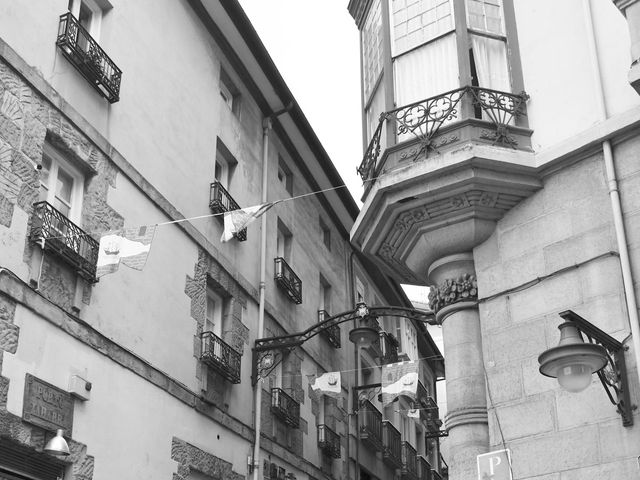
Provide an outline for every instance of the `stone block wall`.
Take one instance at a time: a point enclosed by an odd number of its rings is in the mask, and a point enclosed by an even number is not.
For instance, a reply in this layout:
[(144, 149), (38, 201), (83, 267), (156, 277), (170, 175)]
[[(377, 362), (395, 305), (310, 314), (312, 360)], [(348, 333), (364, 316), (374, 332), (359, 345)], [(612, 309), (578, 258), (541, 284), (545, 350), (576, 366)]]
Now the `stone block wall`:
[[(620, 418), (596, 377), (585, 392), (573, 394), (560, 390), (555, 380), (542, 376), (538, 370), (537, 356), (559, 342), (560, 312), (571, 309), (619, 340), (627, 338), (629, 327), (611, 207), (602, 155), (596, 153), (546, 177), (542, 190), (515, 207), (499, 222), (493, 235), (474, 251), (478, 283), (484, 359), (487, 377), (491, 449), (511, 448), (514, 478), (554, 480), (614, 478), (631, 478), (631, 460), (640, 455), (640, 418), (636, 411), (634, 428), (624, 428)], [(640, 141), (630, 140), (616, 147), (620, 177), (620, 189), (632, 256), (636, 266), (640, 268), (640, 249), (633, 251), (640, 241), (640, 230), (634, 227), (634, 217), (640, 214), (640, 166), (637, 161)], [(639, 400), (635, 361), (629, 350), (626, 357), (635, 404)], [(635, 164), (630, 160), (635, 152)]]

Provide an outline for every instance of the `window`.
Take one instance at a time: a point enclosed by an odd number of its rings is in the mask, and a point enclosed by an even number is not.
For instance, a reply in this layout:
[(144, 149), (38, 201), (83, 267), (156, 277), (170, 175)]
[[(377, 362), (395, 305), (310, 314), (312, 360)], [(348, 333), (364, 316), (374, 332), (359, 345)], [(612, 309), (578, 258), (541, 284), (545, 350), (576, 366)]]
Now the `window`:
[(286, 164), (280, 155), (278, 158), (278, 179), (285, 189), (290, 195), (293, 195), (293, 177), (291, 171)]
[(329, 227), (324, 223), (322, 219), (320, 219), (320, 228), (322, 236), (322, 239), (324, 244), (329, 251), (331, 251), (331, 231)]
[(92, 37), (97, 41), (99, 40), (103, 13), (104, 10), (111, 6), (106, 2), (99, 2), (95, 0), (69, 0), (68, 9), (72, 14)]
[(355, 283), (356, 285), (356, 303), (364, 302), (365, 300), (365, 288), (363, 283), (360, 279), (360, 278), (356, 277)]
[(224, 301), (223, 297), (216, 293), (210, 286), (207, 290), (207, 294), (206, 317), (204, 330), (212, 332), (220, 338), (222, 335), (222, 327), (224, 308)]
[(450, 31), (454, 30), (453, 9), (451, 0), (425, 0), (418, 4), (406, 5), (405, 0), (392, 0), (392, 46), (394, 55), (399, 55)]
[(237, 165), (237, 161), (222, 141), (218, 137), (216, 145), (216, 155), (214, 169), (214, 179), (218, 182), (227, 190), (229, 189), (234, 170)]
[(332, 288), (328, 281), (323, 277), (325, 276), (320, 275), (320, 281), (319, 302), (319, 306), (318, 310), (324, 310), (330, 313), (331, 311), (331, 292)]
[(50, 144), (45, 143), (40, 173), (40, 188), (39, 201), (46, 201), (59, 211), (70, 220), (76, 223), (79, 221), (81, 210), (81, 205), (83, 190), (83, 176), (67, 162), (58, 151), (53, 148)]
[(235, 115), (239, 115), (240, 109), (240, 96), (238, 88), (234, 84), (225, 70), (221, 69), (219, 83), (219, 92), (223, 101)]
[(278, 218), (278, 226), (276, 244), (276, 256), (283, 258), (289, 264), (291, 257), (291, 246), (292, 234), (284, 224)]

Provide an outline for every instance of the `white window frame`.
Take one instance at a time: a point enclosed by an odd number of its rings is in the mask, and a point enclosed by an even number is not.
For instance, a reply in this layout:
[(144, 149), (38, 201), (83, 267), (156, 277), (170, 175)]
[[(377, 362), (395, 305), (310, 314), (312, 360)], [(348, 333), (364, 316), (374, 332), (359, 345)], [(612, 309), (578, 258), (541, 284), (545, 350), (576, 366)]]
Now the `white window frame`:
[(279, 181), (288, 194), (293, 195), (293, 174), (284, 160), (281, 156), (278, 156), (278, 168), (277, 173)]
[(82, 3), (92, 12), (91, 23), (87, 30), (94, 40), (99, 41), (101, 29), (102, 17), (105, 9), (109, 7), (109, 3), (103, 1), (99, 3), (95, 0), (70, 0), (69, 6), (69, 10), (75, 18), (79, 20), (80, 16), (80, 10)]
[[(210, 287), (207, 287), (206, 298), (206, 306), (204, 331), (210, 331), (220, 338), (222, 338), (222, 326), (224, 314), (224, 298)], [(214, 307), (212, 312), (210, 308), (210, 302), (212, 300)]]
[(48, 180), (46, 186), (40, 179), (40, 185), (44, 185), (47, 190), (47, 198), (41, 199), (46, 201), (50, 204), (55, 207), (56, 186), (59, 170), (63, 171), (73, 179), (73, 183), (71, 191), (68, 219), (77, 224), (78, 224), (81, 217), (84, 182), (84, 176), (63, 157), (60, 152), (48, 143), (44, 143), (43, 155), (49, 159), (51, 164), (49, 171)]

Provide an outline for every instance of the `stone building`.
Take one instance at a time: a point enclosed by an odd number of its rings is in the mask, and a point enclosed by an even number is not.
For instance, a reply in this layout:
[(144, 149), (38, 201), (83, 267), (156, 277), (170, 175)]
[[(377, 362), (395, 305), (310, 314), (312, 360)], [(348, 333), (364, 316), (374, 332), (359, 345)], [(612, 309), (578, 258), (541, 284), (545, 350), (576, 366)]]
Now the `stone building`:
[[(303, 479), (354, 478), (358, 460), (350, 396), (356, 359), (348, 334), (351, 324), (331, 325), (296, 348), (271, 352), (279, 359), (268, 368), (266, 353), (256, 365), (251, 353), (256, 339), (305, 331), (339, 312), (353, 312), (356, 301), (375, 306), (409, 307), (401, 287), (350, 246), (349, 233), (359, 210), (236, 0), (163, 0), (151, 2), (115, 0), (34, 0), (0, 5), (0, 479), (78, 479)], [(413, 341), (400, 351), (422, 359), (422, 403), (433, 402), (434, 383), (443, 373), (442, 358), (419, 319), (370, 314), (365, 320), (381, 329), (374, 344), (361, 353), (369, 375), (379, 375), (380, 364), (399, 347), (391, 334), (398, 331)], [(145, 266), (140, 271), (121, 262), (118, 271), (96, 278), (100, 235), (124, 230), (142, 251), (152, 242)], [(222, 212), (288, 198), (222, 244)], [(342, 370), (342, 390), (339, 399), (312, 396), (310, 386), (314, 375)], [(43, 451), (60, 428), (71, 452), (67, 457)], [(382, 460), (362, 458), (363, 471), (373, 473)], [(435, 443), (430, 452), (434, 468), (440, 460)], [(428, 422), (438, 424), (432, 408)], [(413, 421), (421, 429), (427, 419)]]
[[(447, 396), (447, 459), (451, 479), (497, 478), (496, 470), (478, 474), (477, 455), (508, 448), (512, 465), (499, 478), (558, 480), (638, 477), (640, 448), (639, 387), (640, 330), (636, 297), (640, 275), (640, 139), (640, 100), (628, 81), (637, 87), (638, 29), (638, 2), (490, 0), (351, 0), (348, 7), (360, 31), (364, 149), (359, 171), (365, 183), (362, 209), (351, 232), (352, 243), (399, 282), (433, 286), (431, 304), (443, 329)], [(620, 352), (615, 369), (628, 373), (619, 398), (614, 388), (605, 389), (595, 374), (584, 393), (568, 393), (540, 373), (538, 356), (559, 343), (560, 312), (582, 325), (583, 338), (602, 344), (603, 332), (614, 338), (608, 353)], [(586, 325), (576, 314), (600, 330), (594, 339), (585, 333)], [(608, 363), (604, 383), (617, 383), (616, 374)], [(629, 74), (629, 30), (634, 63)]]

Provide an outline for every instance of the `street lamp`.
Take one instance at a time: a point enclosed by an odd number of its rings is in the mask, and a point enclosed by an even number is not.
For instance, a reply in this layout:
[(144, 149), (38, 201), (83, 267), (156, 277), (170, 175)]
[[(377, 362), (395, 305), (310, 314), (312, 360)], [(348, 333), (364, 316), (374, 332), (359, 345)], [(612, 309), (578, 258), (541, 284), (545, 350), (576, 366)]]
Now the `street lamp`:
[[(539, 355), (538, 360), (540, 365), (539, 370), (543, 375), (557, 379), (562, 388), (570, 392), (579, 392), (587, 388), (591, 382), (591, 375), (596, 372), (611, 402), (617, 406), (617, 411), (621, 414), (624, 427), (633, 425), (632, 409), (630, 401), (624, 355), (625, 346), (572, 311), (568, 310), (559, 314), (566, 321), (557, 327), (561, 330), (561, 338), (558, 346), (550, 348)], [(586, 336), (590, 343), (584, 343), (582, 334)]]

